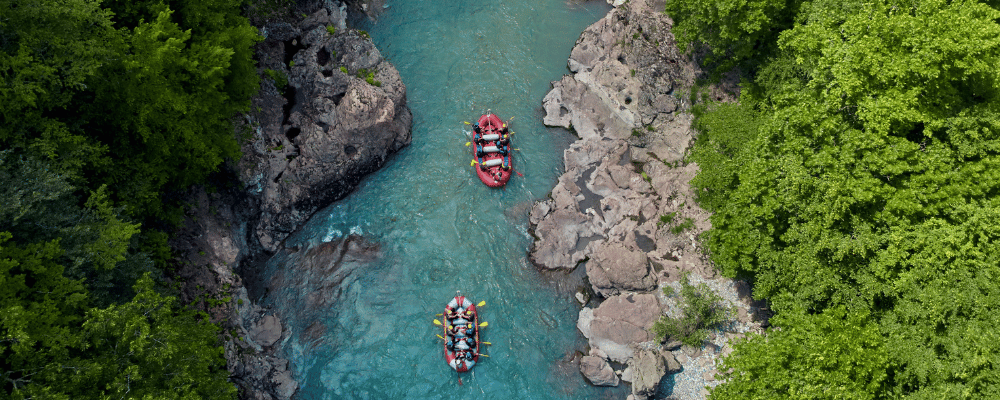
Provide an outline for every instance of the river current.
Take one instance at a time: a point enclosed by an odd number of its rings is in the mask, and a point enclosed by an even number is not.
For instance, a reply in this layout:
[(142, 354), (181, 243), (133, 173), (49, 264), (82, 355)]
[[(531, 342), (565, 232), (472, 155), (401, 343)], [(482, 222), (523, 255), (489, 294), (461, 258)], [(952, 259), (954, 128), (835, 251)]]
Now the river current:
[[(563, 130), (543, 127), (541, 101), (553, 81), (567, 73), (566, 58), (581, 32), (610, 9), (604, 0), (392, 0), (377, 21), (356, 21), (357, 28), (367, 30), (384, 56), (397, 67), (408, 90), (408, 103), (413, 113), (413, 144), (390, 158), (384, 168), (367, 177), (355, 192), (318, 213), (285, 244), (308, 251), (356, 234), (377, 251), (371, 259), (355, 260), (354, 267), (339, 269), (337, 290), (321, 285), (323, 272), (294, 268), (302, 260), (281, 252), (268, 263), (265, 278), (298, 273), (297, 279), (267, 293), (262, 302), (282, 315), (292, 333), (284, 343), (294, 375), (301, 383), (296, 399), (545, 399), (624, 398), (628, 388), (594, 388), (585, 382), (572, 359), (587, 346), (575, 325), (580, 306), (573, 297), (577, 287), (562, 273), (540, 273), (526, 258), (532, 239), (528, 229), (528, 213), (533, 202), (547, 196), (563, 168), (562, 152), (575, 137)], [(432, 321), (458, 289), (476, 302), (485, 301), (480, 318), (490, 324), (483, 331), (483, 339), (492, 343), (471, 373), (462, 374), (463, 386), (443, 359), (438, 327)], [(481, 183), (470, 166), (471, 152), (466, 145), (471, 123), (488, 110), (509, 121), (513, 132), (514, 166), (523, 176), (515, 175), (504, 189), (490, 189)]]

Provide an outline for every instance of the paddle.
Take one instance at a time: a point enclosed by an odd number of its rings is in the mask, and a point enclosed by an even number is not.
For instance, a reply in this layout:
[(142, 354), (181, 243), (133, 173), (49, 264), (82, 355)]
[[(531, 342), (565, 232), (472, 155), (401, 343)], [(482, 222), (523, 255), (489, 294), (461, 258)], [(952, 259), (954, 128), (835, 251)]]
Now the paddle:
[(488, 326), (488, 322), (485, 322), (485, 321), (480, 324), (479, 323), (479, 327), (486, 327)]
[(485, 306), (486, 302), (485, 301), (481, 301), (478, 305), (477, 303), (477, 307), (481, 307)]
[(441, 326), (442, 324), (439, 320), (435, 319), (434, 318), (433, 323), (436, 325)]

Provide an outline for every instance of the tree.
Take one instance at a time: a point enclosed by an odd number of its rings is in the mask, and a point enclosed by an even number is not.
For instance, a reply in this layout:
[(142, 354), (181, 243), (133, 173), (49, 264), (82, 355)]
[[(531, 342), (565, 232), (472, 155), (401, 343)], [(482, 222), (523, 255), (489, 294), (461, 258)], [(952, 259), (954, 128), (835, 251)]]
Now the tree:
[(897, 396), (888, 372), (892, 370), (893, 362), (889, 349), (878, 327), (864, 314), (847, 312), (843, 307), (834, 307), (814, 316), (796, 312), (788, 312), (771, 319), (775, 326), (766, 336), (751, 334), (746, 340), (734, 344), (735, 352), (725, 359), (719, 370), (723, 371), (724, 383), (711, 392), (709, 399), (849, 399), (860, 400), (893, 398)]
[(229, 381), (222, 348), (218, 346), (218, 327), (210, 323), (207, 315), (197, 315), (194, 311), (178, 309), (175, 298), (160, 296), (154, 289), (152, 281), (148, 275), (139, 280), (134, 289), (137, 294), (131, 302), (88, 312), (87, 321), (83, 324), (85, 347), (93, 356), (85, 361), (86, 365), (70, 383), (67, 392), (91, 393), (90, 398), (127, 397), (138, 398), (235, 399), (236, 389)]
[[(886, 337), (883, 345), (893, 350), (883, 365), (885, 380), (871, 368), (859, 375), (855, 364), (835, 363), (821, 369), (831, 378), (848, 377), (856, 384), (877, 377), (881, 388), (865, 392), (876, 397), (951, 398), (994, 398), (1000, 390), (995, 357), (995, 301), (1000, 263), (995, 255), (997, 231), (987, 220), (995, 221), (1000, 193), (1000, 12), (988, 5), (970, 1), (925, 0), (904, 3), (814, 2), (802, 6), (794, 26), (778, 34), (776, 45), (738, 105), (712, 108), (698, 124), (706, 130), (692, 155), (703, 170), (694, 182), (701, 191), (703, 204), (714, 213), (708, 238), (712, 258), (727, 276), (744, 275), (753, 279), (756, 296), (768, 298), (782, 320), (781, 330), (751, 342), (766, 349), (804, 329), (812, 334), (797, 337), (796, 343), (826, 343), (835, 332), (816, 324), (833, 310), (864, 317), (863, 330), (874, 329)], [(802, 379), (813, 371), (805, 354), (784, 357), (795, 362), (770, 365), (764, 353), (747, 346), (734, 351), (733, 377), (756, 376), (760, 385), (795, 388), (783, 379)], [(761, 393), (740, 377), (718, 387), (718, 393)], [(758, 117), (744, 130), (734, 118), (744, 107)], [(830, 389), (842, 384), (824, 380)], [(745, 145), (733, 138), (748, 137)], [(794, 395), (809, 392), (802, 386)]]
[(708, 46), (711, 52), (726, 65), (731, 65), (771, 54), (778, 33), (792, 26), (793, 18), (797, 13), (802, 1), (796, 0), (737, 0), (703, 1), (670, 0), (666, 2), (665, 11), (676, 22), (672, 30), (676, 36), (679, 48), (684, 52), (689, 44), (703, 44)]

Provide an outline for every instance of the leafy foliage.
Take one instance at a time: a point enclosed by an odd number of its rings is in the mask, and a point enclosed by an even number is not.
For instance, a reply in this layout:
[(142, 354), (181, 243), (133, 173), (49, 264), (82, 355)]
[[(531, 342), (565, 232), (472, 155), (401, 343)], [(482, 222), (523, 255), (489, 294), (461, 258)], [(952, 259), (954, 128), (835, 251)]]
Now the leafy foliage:
[(169, 259), (165, 233), (148, 227), (165, 225), (178, 208), (169, 202), (170, 194), (202, 180), (238, 151), (230, 121), (234, 114), (247, 108), (259, 82), (251, 51), (258, 32), (240, 13), (243, 0), (168, 0), (138, 1), (110, 0), (0, 0), (0, 149), (0, 276), (0, 386), (12, 398), (234, 398), (216, 341), (215, 327), (153, 290), (154, 260)]
[(666, 4), (665, 11), (677, 22), (672, 30), (682, 51), (691, 43), (708, 45), (715, 56), (726, 56), (729, 62), (737, 62), (767, 54), (772, 47), (777, 33), (791, 26), (793, 17), (802, 1), (796, 0), (737, 0), (703, 1), (669, 0)]
[(727, 382), (711, 392), (710, 399), (730, 399), (737, 398), (750, 400), (784, 398), (807, 399), (871, 399), (891, 397), (890, 380), (887, 374), (892, 362), (887, 345), (877, 325), (873, 324), (865, 315), (849, 313), (842, 308), (831, 308), (820, 314), (812, 315), (790, 312), (774, 318), (775, 329), (766, 336), (752, 334), (746, 341), (736, 342), (734, 356), (726, 358), (719, 371), (733, 371), (722, 374)]
[[(984, 221), (996, 221), (1000, 201), (1000, 90), (1000, 12), (990, 5), (972, 1), (931, 0), (904, 2), (804, 2), (793, 18), (797, 23), (779, 34), (738, 105), (714, 105), (696, 122), (702, 133), (691, 156), (702, 167), (695, 183), (703, 206), (714, 212), (708, 242), (713, 260), (727, 276), (743, 275), (753, 278), (756, 296), (769, 298), (782, 321), (781, 329), (739, 348), (732, 357), (733, 378), (715, 391), (722, 397), (850, 397), (837, 394), (846, 387), (862, 397), (995, 398), (1000, 391), (995, 314), (1000, 262), (996, 255), (998, 229)], [(856, 333), (877, 332), (885, 340), (864, 342), (852, 349), (828, 340), (839, 334), (830, 321), (842, 321)], [(821, 367), (810, 354), (881, 354), (890, 348), (886, 360), (871, 364), (838, 362)], [(776, 342), (792, 349), (776, 360), (766, 359), (778, 349)], [(804, 384), (811, 381), (823, 382), (814, 388)], [(768, 387), (786, 392), (763, 392)]]
[[(719, 328), (733, 317), (732, 309), (719, 295), (715, 293), (703, 283), (697, 286), (691, 285), (688, 277), (685, 273), (680, 280), (681, 288), (679, 303), (682, 309), (682, 316), (678, 318), (663, 317), (654, 323), (651, 330), (661, 341), (665, 339), (678, 340), (687, 345), (698, 347), (707, 339), (710, 330)], [(664, 294), (672, 295), (671, 291), (664, 287)]]

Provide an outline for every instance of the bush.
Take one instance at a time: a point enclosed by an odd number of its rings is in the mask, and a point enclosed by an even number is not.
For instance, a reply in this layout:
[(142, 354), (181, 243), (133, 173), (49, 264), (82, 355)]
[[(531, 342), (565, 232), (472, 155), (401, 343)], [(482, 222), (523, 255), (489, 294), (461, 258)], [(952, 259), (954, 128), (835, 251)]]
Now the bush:
[[(658, 339), (662, 341), (667, 339), (678, 340), (689, 346), (700, 347), (702, 342), (707, 339), (709, 331), (720, 327), (732, 318), (733, 310), (719, 295), (713, 292), (703, 282), (697, 286), (691, 285), (686, 272), (681, 279), (681, 289), (679, 302), (682, 309), (682, 316), (678, 318), (663, 317), (653, 325), (652, 330)], [(678, 297), (671, 287), (665, 287), (663, 293), (671, 297)]]
[(286, 75), (282, 71), (278, 71), (270, 69), (265, 69), (264, 74), (273, 81), (275, 85), (279, 90), (283, 90), (288, 84), (288, 79)]

